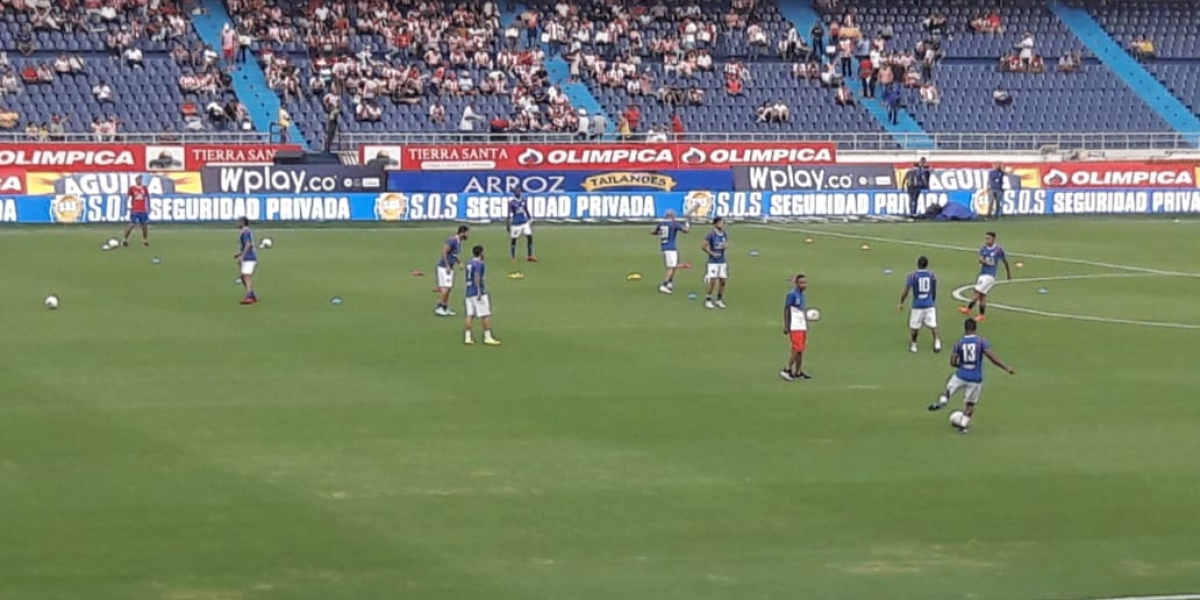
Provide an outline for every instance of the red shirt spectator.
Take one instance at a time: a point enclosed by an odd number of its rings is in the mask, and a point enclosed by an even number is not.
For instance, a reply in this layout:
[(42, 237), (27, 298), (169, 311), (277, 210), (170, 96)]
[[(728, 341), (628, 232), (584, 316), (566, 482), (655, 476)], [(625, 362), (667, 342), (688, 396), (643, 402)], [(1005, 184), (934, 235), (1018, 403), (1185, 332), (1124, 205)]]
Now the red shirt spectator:
[(674, 114), (672, 118), (672, 122), (671, 126), (674, 136), (677, 141), (682, 139), (685, 132), (685, 128), (682, 119), (679, 114)]
[(637, 131), (640, 124), (641, 114), (636, 105), (630, 105), (626, 110), (624, 114), (625, 119), (627, 120), (631, 131)]
[(743, 84), (739, 78), (732, 77), (727, 80), (726, 90), (729, 95), (741, 95), (743, 90)]

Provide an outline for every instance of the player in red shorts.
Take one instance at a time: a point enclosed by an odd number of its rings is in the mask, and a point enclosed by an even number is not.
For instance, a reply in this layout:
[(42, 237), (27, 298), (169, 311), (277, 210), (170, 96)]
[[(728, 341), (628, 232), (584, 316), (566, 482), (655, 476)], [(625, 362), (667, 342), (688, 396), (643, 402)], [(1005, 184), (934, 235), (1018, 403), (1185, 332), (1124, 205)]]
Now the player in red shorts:
[(805, 293), (807, 285), (806, 275), (798, 274), (793, 280), (795, 288), (786, 295), (783, 316), (783, 331), (789, 338), (791, 351), (789, 361), (779, 373), (780, 377), (787, 381), (812, 379), (811, 375), (802, 370), (802, 360), (807, 342), (807, 322)]
[(144, 246), (149, 246), (148, 235), (148, 212), (149, 192), (143, 181), (143, 176), (139, 175), (135, 180), (134, 185), (130, 186), (128, 191), (130, 222), (124, 233), (123, 246), (129, 246), (128, 238), (135, 227), (140, 226)]

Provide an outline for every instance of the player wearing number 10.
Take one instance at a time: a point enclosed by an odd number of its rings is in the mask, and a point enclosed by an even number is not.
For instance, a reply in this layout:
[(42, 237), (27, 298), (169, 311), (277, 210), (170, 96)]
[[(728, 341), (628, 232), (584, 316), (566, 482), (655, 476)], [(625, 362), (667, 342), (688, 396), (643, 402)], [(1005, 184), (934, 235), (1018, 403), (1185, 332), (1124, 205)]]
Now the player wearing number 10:
[(659, 238), (666, 272), (663, 281), (658, 289), (660, 293), (669, 294), (673, 293), (673, 280), (679, 264), (679, 256), (677, 242), (677, 234), (681, 232), (688, 233), (690, 228), (688, 222), (677, 222), (674, 210), (668, 210), (663, 221), (659, 222), (651, 233)]
[(937, 276), (928, 269), (929, 261), (927, 257), (921, 255), (917, 260), (917, 270), (909, 274), (899, 302), (899, 310), (903, 310), (910, 291), (913, 297), (909, 316), (910, 338), (909, 352), (918, 353), (918, 340), (920, 329), (928, 326), (934, 339), (933, 350), (936, 354), (942, 350), (942, 343), (938, 329), (936, 304)]
[(956, 370), (947, 383), (944, 390), (935, 403), (928, 407), (928, 411), (936, 411), (944, 407), (953, 395), (961, 389), (964, 393), (964, 414), (959, 422), (952, 424), (962, 433), (967, 433), (970, 421), (981, 395), (983, 380), (984, 358), (1011, 375), (1016, 373), (1013, 369), (1005, 364), (993, 353), (990, 343), (977, 333), (977, 322), (968, 318), (964, 323), (964, 336), (954, 345), (950, 363)]

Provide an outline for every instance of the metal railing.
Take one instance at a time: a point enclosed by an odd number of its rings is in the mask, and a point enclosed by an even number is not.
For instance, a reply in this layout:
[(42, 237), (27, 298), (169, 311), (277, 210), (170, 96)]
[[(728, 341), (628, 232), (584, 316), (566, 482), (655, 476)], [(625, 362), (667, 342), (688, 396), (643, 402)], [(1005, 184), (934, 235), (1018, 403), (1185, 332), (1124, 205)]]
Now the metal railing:
[[(895, 151), (905, 148), (928, 148), (931, 140), (938, 150), (994, 152), (998, 151), (1153, 150), (1196, 150), (1200, 145), (1200, 133), (1153, 132), (1087, 133), (1074, 132), (1042, 133), (933, 133), (895, 134), (880, 132), (795, 132), (779, 133), (691, 132), (683, 136), (684, 142), (834, 142), (842, 151)], [(401, 133), (342, 133), (334, 148), (338, 150), (352, 150), (365, 145), (448, 145), (470, 143), (534, 143), (557, 144), (599, 142), (582, 140), (571, 134), (547, 133), (525, 134)], [(617, 143), (618, 139), (607, 135), (600, 143)]]
[[(826, 132), (747, 133), (735, 132), (694, 132), (683, 135), (682, 141), (698, 143), (763, 142), (834, 142), (841, 151), (898, 151), (904, 148), (928, 148), (931, 140), (937, 150), (971, 152), (1057, 151), (1196, 150), (1200, 147), (1200, 133), (1152, 132), (1114, 132), (1092, 133), (1069, 132), (1027, 133), (942, 133)], [(572, 134), (550, 133), (521, 134), (414, 133), (396, 132), (367, 133), (345, 132), (339, 135), (333, 149), (337, 151), (353, 151), (364, 145), (444, 145), (467, 144), (572, 144), (619, 143), (615, 137), (608, 136), (598, 141), (585, 141)], [(204, 131), (200, 132), (143, 132), (119, 133), (111, 140), (100, 141), (95, 134), (69, 133), (42, 143), (20, 132), (0, 132), (0, 143), (11, 144), (73, 143), (78, 144), (212, 144), (245, 145), (278, 143), (278, 136), (269, 132)]]
[(27, 135), (21, 131), (0, 132), (0, 144), (121, 144), (154, 145), (209, 144), (234, 145), (254, 145), (278, 143), (278, 136), (265, 132), (225, 131), (172, 132), (142, 132), (120, 133), (110, 136), (99, 136), (95, 134), (74, 132), (56, 136), (47, 141), (40, 141)]

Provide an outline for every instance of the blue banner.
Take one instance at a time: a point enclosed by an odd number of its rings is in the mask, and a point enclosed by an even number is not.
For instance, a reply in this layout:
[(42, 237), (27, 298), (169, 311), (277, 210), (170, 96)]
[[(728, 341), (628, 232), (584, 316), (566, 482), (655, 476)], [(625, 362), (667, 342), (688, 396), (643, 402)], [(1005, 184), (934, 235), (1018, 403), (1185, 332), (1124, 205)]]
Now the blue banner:
[(387, 190), (407, 193), (426, 192), (472, 194), (508, 194), (515, 190), (537, 194), (584, 192), (642, 191), (657, 192), (683, 192), (699, 190), (729, 190), (733, 188), (733, 175), (729, 169), (721, 170), (694, 170), (634, 172), (630, 171), (565, 171), (556, 173), (536, 172), (475, 172), (433, 171), (415, 172), (393, 171), (388, 173)]
[[(809, 192), (689, 191), (685, 192), (620, 192), (524, 194), (535, 220), (651, 220), (660, 218), (669, 210), (686, 218), (702, 220), (720, 216), (736, 219), (783, 219), (803, 217), (857, 217), (902, 216), (908, 214), (908, 195), (901, 191)], [(255, 221), (321, 222), (326, 221), (407, 221), (504, 220), (510, 195), (500, 194), (380, 192), (376, 193), (269, 195), (236, 195), (182, 194), (155, 196), (150, 201), (151, 222), (231, 222), (244, 215)], [(1200, 213), (1200, 190), (1165, 189), (1057, 190), (1034, 189), (1006, 191), (1003, 200), (1003, 213), (1011, 215)], [(0, 198), (0, 223), (90, 223), (123, 222), (128, 218), (125, 199), (118, 194), (90, 196), (62, 194)], [(922, 194), (921, 211), (932, 204), (960, 203), (978, 214), (987, 211), (987, 193), (980, 191), (932, 191)]]

